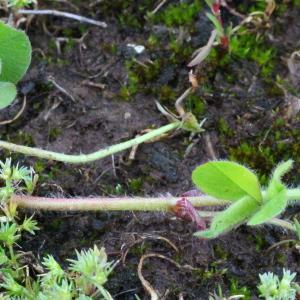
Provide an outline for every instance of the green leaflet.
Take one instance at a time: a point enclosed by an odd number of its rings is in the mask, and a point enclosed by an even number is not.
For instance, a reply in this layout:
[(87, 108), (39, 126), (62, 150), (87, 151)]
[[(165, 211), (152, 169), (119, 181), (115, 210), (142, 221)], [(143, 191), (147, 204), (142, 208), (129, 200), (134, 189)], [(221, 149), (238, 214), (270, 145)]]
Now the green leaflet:
[(192, 180), (197, 187), (207, 194), (220, 199), (235, 201), (240, 199), (245, 196), (249, 196), (255, 199), (255, 202), (261, 202), (262, 198), (259, 184), (257, 176), (244, 166), (233, 162), (225, 161), (214, 161), (203, 164), (195, 169), (192, 174)]
[(284, 174), (288, 172), (292, 168), (293, 162), (292, 160), (289, 160), (280, 164), (276, 167), (274, 171), (266, 192), (266, 197), (265, 195), (264, 203), (260, 210), (251, 218), (247, 224), (252, 226), (261, 224), (275, 217), (284, 211), (287, 205), (286, 187), (281, 180)]
[(0, 80), (0, 109), (2, 109), (8, 106), (15, 98), (17, 93), (16, 88), (16, 87), (13, 83), (9, 82), (1, 82)]
[(205, 0), (206, 4), (210, 7), (213, 5), (214, 1), (215, 0)]
[(16, 30), (10, 26), (0, 22), (0, 58), (2, 62), (2, 71), (0, 75), (0, 81), (11, 82), (16, 84), (25, 74), (30, 64), (31, 58), (31, 45), (29, 40), (27, 36), (24, 32)]
[(253, 226), (261, 224), (268, 221), (274, 217), (275, 217), (281, 213), (286, 207), (287, 203), (286, 190), (284, 189), (263, 205), (259, 211), (251, 217), (247, 224), (248, 225)]
[(206, 14), (206, 15), (214, 25), (215, 29), (217, 30), (218, 36), (222, 36), (223, 34), (223, 28), (221, 24), (217, 18), (213, 14), (209, 13)]
[(294, 218), (294, 225), (296, 232), (298, 240), (300, 240), (300, 224), (296, 218)]
[(285, 185), (283, 184), (281, 180), (284, 174), (285, 174), (291, 169), (293, 165), (293, 161), (292, 160), (288, 160), (287, 162), (281, 163), (276, 167), (274, 171), (266, 192), (267, 192), (266, 197), (266, 201), (270, 200), (276, 196), (281, 190), (285, 189)]
[(214, 238), (223, 233), (239, 225), (244, 222), (259, 209), (259, 205), (252, 197), (246, 196), (230, 205), (228, 208), (213, 218), (213, 220), (209, 229), (204, 231), (199, 231), (195, 233), (195, 236), (206, 238)]

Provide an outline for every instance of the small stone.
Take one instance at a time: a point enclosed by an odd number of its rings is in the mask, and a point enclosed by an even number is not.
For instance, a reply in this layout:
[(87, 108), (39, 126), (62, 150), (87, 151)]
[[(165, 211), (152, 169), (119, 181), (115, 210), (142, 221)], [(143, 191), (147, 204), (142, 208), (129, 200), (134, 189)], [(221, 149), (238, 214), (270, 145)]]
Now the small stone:
[(127, 44), (127, 47), (133, 48), (137, 54), (142, 54), (140, 53), (144, 52), (145, 48), (143, 45), (139, 45), (133, 44), (129, 43), (131, 44)]

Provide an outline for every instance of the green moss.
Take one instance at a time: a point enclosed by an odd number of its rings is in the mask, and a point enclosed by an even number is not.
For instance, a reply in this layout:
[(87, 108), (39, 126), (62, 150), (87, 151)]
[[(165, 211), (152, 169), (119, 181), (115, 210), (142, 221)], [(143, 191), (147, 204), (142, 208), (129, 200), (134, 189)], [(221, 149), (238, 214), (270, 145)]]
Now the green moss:
[(135, 61), (130, 61), (126, 62), (126, 67), (128, 70), (131, 76), (135, 75), (134, 76), (138, 77), (140, 83), (145, 84), (146, 84), (152, 81), (157, 78), (157, 77), (160, 73), (161, 69), (161, 62), (158, 58), (158, 60), (153, 61), (146, 64), (141, 64)]
[(146, 45), (147, 49), (154, 50), (152, 49), (157, 49), (160, 45), (160, 40), (156, 35), (152, 34), (148, 37), (148, 38), (146, 42)]
[(64, 27), (66, 28), (63, 28), (62, 33), (63, 36), (67, 38), (69, 38), (73, 37), (74, 33), (73, 29), (68, 27)]
[[(126, 85), (122, 86), (119, 92), (119, 96), (122, 97), (120, 98), (126, 101), (129, 101), (131, 97), (132, 97), (138, 92), (139, 88), (140, 79), (139, 79), (138, 75), (129, 69), (128, 72), (128, 82)], [(128, 70), (128, 67), (127, 68)]]
[(85, 24), (79, 24), (78, 29), (81, 34), (82, 35), (86, 33), (89, 29), (89, 26)]
[(300, 0), (294, 0), (293, 2), (295, 6), (296, 6), (300, 7)]
[(284, 119), (278, 117), (271, 126), (271, 128), (261, 131), (261, 134), (254, 139), (238, 140), (236, 146), (229, 146), (228, 150), (230, 159), (247, 165), (258, 172), (262, 184), (267, 184), (268, 176), (276, 164), (282, 161), (290, 159), (294, 159), (296, 165), (293, 172), (287, 175), (287, 181), (291, 183), (294, 182), (299, 182), (300, 176), (300, 171), (299, 167), (300, 163), (300, 132), (295, 128), (298, 128), (299, 124), (294, 124), (292, 129), (288, 124), (287, 125)]
[(109, 185), (102, 186), (102, 190), (105, 194), (118, 195), (124, 195), (125, 193), (125, 189), (123, 185), (119, 183), (118, 182), (115, 186)]
[(265, 85), (265, 90), (266, 94), (270, 97), (284, 97), (284, 93), (283, 89), (279, 87), (275, 82), (274, 84), (274, 80), (267, 80), (266, 77), (264, 81)]
[(237, 11), (241, 12), (242, 13), (247, 14), (247, 15), (252, 12), (265, 11), (266, 5), (266, 1), (264, 0), (258, 0), (256, 1), (246, 1), (240, 2), (242, 3), (237, 6)]
[(203, 100), (198, 96), (194, 94), (192, 94), (187, 97), (186, 102), (188, 105), (188, 111), (191, 111), (195, 116), (198, 119), (203, 116), (203, 115), (205, 112), (206, 106)]
[(245, 59), (249, 60), (254, 61), (261, 67), (261, 72), (262, 76), (269, 76), (272, 72), (274, 68), (274, 62), (273, 60), (275, 56), (275, 51), (272, 47), (267, 45), (263, 38), (261, 36), (260, 38), (253, 34), (247, 33), (239, 34), (233, 36), (230, 40), (230, 52), (232, 56), (241, 59)]
[(130, 253), (135, 256), (140, 257), (144, 255), (145, 254), (148, 247), (147, 248), (146, 243), (142, 242), (144, 243), (140, 243), (135, 246), (131, 247), (130, 249)]
[(18, 144), (29, 146), (35, 146), (32, 136), (28, 133), (21, 130), (17, 132), (17, 134), (12, 137), (10, 136), (7, 137), (7, 140), (12, 142)]
[(128, 182), (128, 187), (131, 193), (135, 194), (141, 191), (142, 185), (143, 185), (143, 181), (142, 178), (132, 178), (134, 179), (129, 179)]
[(227, 273), (227, 269), (221, 268), (223, 269), (219, 269), (215, 264), (217, 263), (212, 263), (210, 268), (204, 271), (201, 275), (201, 280), (205, 282), (206, 281), (210, 279), (222, 276), (226, 274)]
[(152, 16), (149, 16), (154, 23), (160, 22), (164, 24), (169, 27), (176, 26), (190, 25), (194, 23), (196, 17), (201, 9), (201, 5), (200, 1), (196, 0), (189, 3), (183, 2), (176, 4), (171, 4), (162, 10), (158, 13)]
[(51, 128), (49, 131), (48, 138), (49, 136), (49, 141), (52, 142), (56, 140), (59, 135), (61, 135), (62, 131), (60, 128)]
[(133, 96), (136, 92), (137, 88), (136, 90), (135, 88), (133, 93), (129, 87), (124, 85), (124, 86), (121, 87), (119, 91), (118, 96), (119, 97), (123, 100), (125, 101), (129, 101), (131, 96)]
[(254, 241), (256, 250), (259, 252), (263, 250), (266, 246), (266, 242), (265, 238), (262, 234), (256, 233), (254, 237)]
[(281, 265), (283, 267), (287, 266), (286, 265), (287, 258), (285, 254), (281, 252), (277, 252), (275, 256), (276, 264)]
[(228, 255), (225, 249), (224, 249), (219, 245), (214, 245), (213, 249), (214, 251), (214, 255), (219, 259), (221, 259), (226, 260)]
[(100, 46), (103, 51), (109, 54), (116, 55), (118, 52), (118, 48), (116, 44), (112, 43), (101, 43), (101, 45)]
[(58, 232), (61, 228), (61, 227), (63, 220), (60, 218), (52, 218), (51, 221), (50, 225), (52, 230), (55, 232)]
[(75, 39), (69, 39), (66, 43), (66, 45), (63, 49), (64, 53), (67, 53), (73, 49), (74, 49), (77, 44), (76, 43), (74, 40)]
[(101, 11), (106, 17), (110, 17), (118, 21), (119, 24), (123, 27), (130, 27), (134, 29), (138, 29), (143, 27), (146, 21), (145, 17), (149, 11), (153, 10), (153, 0), (144, 0), (138, 1), (138, 3), (134, 0), (114, 0), (112, 1), (104, 1), (101, 5)]
[(134, 28), (138, 29), (142, 26), (138, 18), (134, 15), (130, 14), (131, 15), (125, 14), (121, 14), (123, 15), (119, 15), (117, 18), (120, 24), (121, 25), (125, 27), (125, 26)]
[[(276, 9), (275, 11), (276, 15), (282, 16), (287, 12), (289, 7), (288, 7), (287, 3), (276, 3)], [(299, 5), (300, 5), (300, 1), (298, 0), (295, 1), (299, 1)]]
[(230, 294), (233, 295), (244, 295), (243, 299), (246, 300), (250, 300), (251, 298), (251, 294), (250, 290), (246, 287), (244, 286), (240, 287), (239, 284), (238, 280), (234, 279), (231, 279), (230, 286)]
[(125, 66), (127, 70), (128, 76), (128, 82), (126, 85), (122, 86), (119, 92), (119, 97), (127, 101), (139, 91), (142, 92), (149, 92), (149, 93), (153, 92), (153, 88), (151, 84), (157, 77), (160, 73), (161, 65), (160, 59), (146, 64), (140, 63), (134, 60), (129, 60), (131, 61), (126, 61)]
[(158, 94), (160, 102), (168, 102), (176, 100), (177, 96), (176, 92), (173, 90), (175, 89), (168, 85), (162, 85), (158, 90)]
[(219, 120), (218, 128), (220, 133), (226, 137), (232, 137), (234, 134), (233, 130), (230, 127), (226, 120), (225, 120), (222, 116)]
[(37, 174), (41, 174), (45, 171), (46, 165), (44, 160), (38, 160), (34, 163), (33, 168)]

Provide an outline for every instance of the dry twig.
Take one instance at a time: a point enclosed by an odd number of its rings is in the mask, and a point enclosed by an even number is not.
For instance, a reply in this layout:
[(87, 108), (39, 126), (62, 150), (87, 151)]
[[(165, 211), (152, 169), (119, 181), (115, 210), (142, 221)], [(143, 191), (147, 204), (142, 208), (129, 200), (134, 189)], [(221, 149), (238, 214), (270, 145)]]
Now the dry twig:
[(72, 95), (64, 88), (55, 81), (54, 77), (50, 76), (48, 76), (48, 81), (52, 83), (58, 90), (67, 96), (74, 102), (76, 102), (76, 101), (73, 95)]
[(163, 5), (168, 1), (166, 0), (162, 0), (155, 8), (150, 14), (153, 15), (158, 12)]
[(21, 107), (20, 111), (16, 114), (14, 118), (8, 120), (2, 121), (0, 121), (0, 125), (4, 125), (9, 124), (13, 122), (19, 118), (21, 116), (25, 109), (27, 101), (26, 100), (26, 96), (24, 96), (23, 101), (22, 107)]
[(67, 18), (79, 21), (79, 22), (86, 23), (104, 28), (108, 27), (107, 26), (107, 23), (100, 21), (92, 19), (79, 15), (74, 14), (72, 13), (54, 10), (31, 10), (21, 9), (17, 11), (19, 14), (30, 15), (48, 15)]
[(142, 273), (142, 270), (145, 259), (153, 257), (160, 258), (168, 261), (173, 264), (178, 268), (180, 269), (185, 268), (191, 270), (196, 270), (196, 269), (190, 266), (186, 265), (182, 266), (175, 261), (165, 256), (160, 254), (151, 253), (149, 254), (143, 255), (140, 260), (138, 267), (138, 275), (141, 282), (143, 286), (146, 291), (150, 295), (151, 299), (152, 300), (158, 300), (160, 299), (159, 294), (144, 277)]

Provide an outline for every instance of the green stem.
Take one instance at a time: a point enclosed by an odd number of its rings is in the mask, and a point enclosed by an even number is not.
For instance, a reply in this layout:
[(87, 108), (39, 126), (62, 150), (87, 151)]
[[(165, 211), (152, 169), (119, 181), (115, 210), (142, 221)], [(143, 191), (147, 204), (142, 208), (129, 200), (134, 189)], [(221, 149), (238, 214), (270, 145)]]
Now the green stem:
[(29, 156), (34, 156), (40, 158), (59, 161), (68, 163), (77, 164), (81, 164), (90, 162), (104, 158), (113, 154), (124, 150), (147, 141), (154, 139), (169, 131), (179, 128), (182, 124), (179, 122), (175, 122), (170, 124), (169, 124), (153, 130), (150, 132), (132, 139), (97, 151), (89, 154), (70, 155), (29, 147), (15, 144), (3, 141), (0, 141), (0, 147), (1, 147), (14, 152), (22, 153)]
[(300, 188), (296, 188), (294, 189), (288, 189), (287, 191), (287, 195), (288, 201), (300, 200)]
[(8, 245), (8, 247), (10, 255), (10, 260), (12, 264), (16, 266), (17, 265), (17, 261), (14, 253), (13, 247), (12, 245)]
[[(138, 211), (170, 211), (176, 204), (180, 197), (171, 197), (149, 198), (138, 197), (128, 198), (124, 197), (116, 198), (100, 197), (96, 198), (55, 198), (39, 197), (24, 195), (13, 195), (10, 199), (20, 207), (30, 209), (64, 211)], [(220, 200), (207, 196), (202, 196), (198, 197), (190, 197), (188, 198), (194, 207), (200, 207), (224, 205), (230, 202), (221, 200)]]
[[(177, 202), (181, 198), (177, 197), (162, 197), (152, 198), (136, 197), (128, 198), (124, 197), (114, 198), (105, 197), (85, 198), (56, 198), (38, 197), (27, 195), (12, 195), (10, 201), (14, 202), (19, 207), (30, 209), (44, 210), (61, 211), (172, 211)], [(231, 201), (221, 200), (208, 196), (202, 195), (204, 196), (192, 197), (188, 198), (191, 203), (194, 207), (202, 207), (223, 206), (229, 204)], [(265, 223), (272, 224), (296, 232), (294, 225), (290, 222), (275, 218), (274, 218)], [(204, 218), (210, 218), (214, 217), (220, 213), (220, 211), (207, 211), (199, 210), (199, 215)]]

